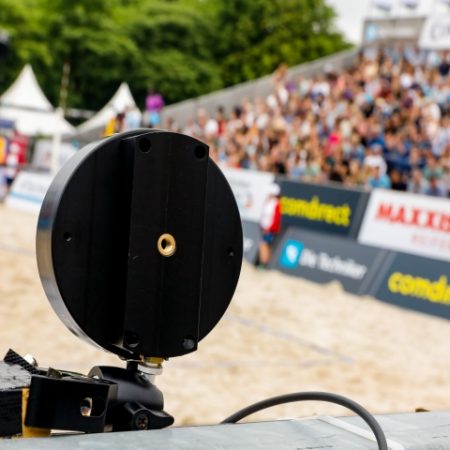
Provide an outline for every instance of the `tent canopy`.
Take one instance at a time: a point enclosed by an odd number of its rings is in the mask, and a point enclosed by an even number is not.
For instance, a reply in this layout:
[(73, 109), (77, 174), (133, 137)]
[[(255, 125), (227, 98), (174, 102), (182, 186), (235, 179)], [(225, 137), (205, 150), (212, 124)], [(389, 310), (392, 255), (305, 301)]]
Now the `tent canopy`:
[(136, 104), (129, 87), (127, 83), (123, 82), (110, 100), (100, 111), (77, 128), (77, 134), (83, 135), (94, 131), (97, 132), (106, 126), (106, 124), (118, 114), (123, 112), (128, 108), (135, 108)]
[(15, 81), (0, 98), (0, 118), (14, 121), (16, 129), (21, 133), (29, 136), (42, 135), (51, 135), (56, 133), (69, 134), (73, 132), (74, 128), (59, 114), (55, 110), (40, 88), (32, 68), (28, 63), (22, 70), (18, 77)]
[(0, 98), (1, 103), (7, 107), (13, 107), (39, 110), (44, 111), (52, 111), (53, 109), (51, 104), (45, 96), (38, 83), (32, 68), (29, 64), (26, 64), (15, 81)]

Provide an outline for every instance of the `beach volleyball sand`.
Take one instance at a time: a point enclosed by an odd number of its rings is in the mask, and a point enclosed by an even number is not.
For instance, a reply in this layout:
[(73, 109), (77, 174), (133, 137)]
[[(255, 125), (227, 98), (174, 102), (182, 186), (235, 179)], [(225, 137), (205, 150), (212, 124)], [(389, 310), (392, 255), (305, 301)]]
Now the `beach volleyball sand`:
[[(164, 366), (164, 373), (157, 378), (157, 384), (164, 392), (167, 411), (176, 417), (176, 424), (195, 424), (216, 423), (238, 409), (266, 397), (297, 391), (322, 390), (346, 395), (359, 402), (374, 413), (410, 412), (419, 407), (429, 409), (450, 409), (450, 360), (449, 356), (450, 322), (390, 306), (367, 297), (361, 298), (344, 292), (338, 283), (320, 285), (272, 271), (258, 271), (245, 263), (233, 302), (223, 320), (200, 344), (198, 352), (168, 361)], [(34, 243), (37, 216), (14, 211), (0, 205), (0, 355), (4, 354), (10, 347), (22, 354), (32, 353), (41, 365), (87, 372), (92, 366), (100, 364), (122, 364), (118, 358), (88, 345), (71, 334), (62, 324), (49, 305), (40, 283), (35, 260)], [(254, 415), (255, 419), (308, 416), (314, 414), (346, 414), (346, 410), (327, 404), (305, 403), (282, 406)]]

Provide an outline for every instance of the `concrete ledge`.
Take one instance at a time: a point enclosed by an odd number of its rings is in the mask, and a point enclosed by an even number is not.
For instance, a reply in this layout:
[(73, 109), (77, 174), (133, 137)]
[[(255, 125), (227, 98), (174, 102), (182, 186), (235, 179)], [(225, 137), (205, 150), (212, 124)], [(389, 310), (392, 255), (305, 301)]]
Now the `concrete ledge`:
[[(138, 449), (161, 450), (174, 449), (217, 450), (221, 449), (294, 450), (319, 449), (344, 450), (377, 450), (377, 445), (368, 427), (357, 417), (334, 418), (325, 416), (320, 416), (315, 418), (286, 420), (232, 425), (220, 425), (174, 428), (152, 431), (109, 433), (104, 434), (63, 436), (37, 439), (7, 440), (0, 442), (0, 449), (64, 450), (68, 449), (91, 450), (134, 450)], [(376, 416), (387, 436), (390, 450), (450, 450), (450, 411), (409, 414), (399, 414)]]

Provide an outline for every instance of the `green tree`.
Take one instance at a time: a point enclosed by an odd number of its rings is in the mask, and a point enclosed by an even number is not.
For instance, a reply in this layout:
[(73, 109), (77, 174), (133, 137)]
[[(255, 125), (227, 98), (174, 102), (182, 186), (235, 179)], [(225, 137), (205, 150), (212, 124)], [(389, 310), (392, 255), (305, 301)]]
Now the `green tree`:
[(169, 103), (195, 96), (218, 89), (222, 87), (221, 72), (214, 59), (211, 42), (214, 38), (214, 25), (201, 10), (190, 4), (178, 1), (150, 1), (143, 0), (134, 2), (132, 8), (128, 6), (117, 11), (118, 22), (120, 27), (126, 30), (138, 49), (137, 53), (128, 59), (129, 71), (127, 78), (140, 99), (144, 97), (148, 89), (153, 88), (161, 92)]
[(53, 104), (58, 104), (63, 64), (70, 63), (69, 106), (97, 110), (109, 99), (122, 81), (128, 81), (142, 106), (147, 90), (152, 87), (162, 92), (168, 102), (173, 102), (214, 90), (222, 87), (221, 73), (215, 62), (210, 43), (214, 37), (213, 23), (199, 9), (182, 1), (144, 0), (22, 0), (0, 0), (0, 26), (11, 33), (12, 49), (10, 61), (0, 68), (0, 86), (3, 90), (11, 83), (25, 63), (31, 63), (45, 92)]
[(11, 35), (11, 51), (8, 60), (0, 65), (0, 93), (11, 83), (25, 63), (31, 63), (44, 91), (54, 105), (58, 104), (62, 70), (65, 63), (71, 64), (68, 106), (97, 110), (108, 100), (122, 81), (128, 81), (141, 107), (148, 89), (153, 88), (161, 92), (169, 103), (200, 95), (222, 87), (270, 73), (282, 62), (293, 65), (337, 51), (347, 46), (341, 36), (333, 30), (334, 11), (321, 0), (0, 0), (0, 29), (5, 29)]
[(28, 62), (32, 63), (33, 65), (41, 63), (45, 66), (51, 62), (52, 58), (51, 50), (43, 36), (43, 31), (42, 27), (43, 17), (42, 10), (40, 7), (39, 0), (26, 0), (21, 2), (16, 0), (0, 0), (0, 29), (7, 31), (10, 36), (12, 49), (11, 53), (7, 60), (0, 63), (0, 93), (13, 81), (24, 65)]
[(79, 0), (75, 1), (55, 0), (0, 0), (0, 28), (7, 30), (11, 37), (11, 54), (6, 62), (0, 67), (0, 85), (2, 90), (8, 86), (27, 62), (31, 64), (44, 91), (53, 104), (58, 104), (63, 64), (67, 61), (71, 66), (69, 105), (72, 106), (97, 109), (104, 103), (107, 95), (112, 94), (117, 87), (124, 72), (121, 65), (124, 57), (135, 50), (133, 42), (123, 33), (118, 32), (114, 21), (111, 17), (111, 8), (120, 4), (115, 0)]
[(46, 15), (43, 25), (48, 43), (52, 50), (53, 59), (47, 69), (46, 91), (57, 104), (63, 65), (67, 62), (70, 66), (70, 77), (68, 105), (90, 109), (98, 109), (115, 91), (126, 73), (126, 68), (125, 64), (130, 55), (135, 55), (137, 51), (136, 46), (124, 30), (118, 27), (114, 15), (114, 9), (121, 5), (119, 0), (79, 0), (75, 1), (59, 0), (41, 0), (41, 6)]
[(217, 12), (217, 20), (220, 33), (217, 48), (217, 57), (221, 64), (224, 83), (230, 85), (271, 73), (281, 62), (291, 66), (333, 53), (348, 46), (340, 33), (336, 32), (333, 25), (335, 14), (333, 9), (322, 0), (227, 0), (220, 2)]

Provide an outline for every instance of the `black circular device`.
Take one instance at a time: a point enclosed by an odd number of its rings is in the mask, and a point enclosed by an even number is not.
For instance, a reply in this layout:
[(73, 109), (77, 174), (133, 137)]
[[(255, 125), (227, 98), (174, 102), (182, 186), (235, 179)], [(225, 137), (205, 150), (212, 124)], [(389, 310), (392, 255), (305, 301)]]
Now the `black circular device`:
[(242, 227), (235, 199), (225, 177), (208, 155), (208, 147), (200, 141), (180, 134), (155, 130), (135, 130), (98, 141), (78, 151), (58, 173), (46, 194), (39, 217), (37, 236), (37, 257), (40, 276), (46, 293), (55, 311), (69, 329), (78, 336), (126, 359), (135, 360), (152, 357), (166, 358), (196, 351), (198, 342), (214, 328), (231, 301), (240, 273), (242, 258)]

